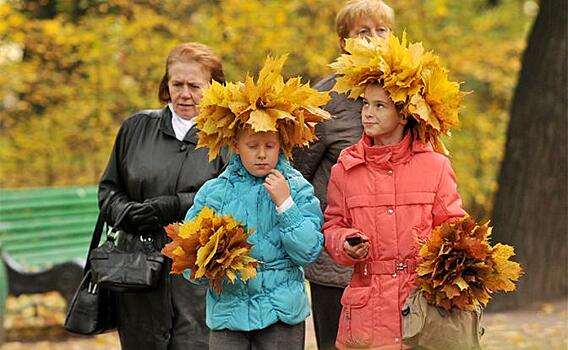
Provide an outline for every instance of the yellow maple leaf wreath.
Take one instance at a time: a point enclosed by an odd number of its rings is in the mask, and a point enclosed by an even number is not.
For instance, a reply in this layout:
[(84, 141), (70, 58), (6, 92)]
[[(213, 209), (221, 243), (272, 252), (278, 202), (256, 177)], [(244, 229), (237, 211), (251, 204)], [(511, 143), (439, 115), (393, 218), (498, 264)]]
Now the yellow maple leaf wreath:
[(329, 113), (318, 107), (324, 105), (329, 99), (328, 92), (319, 92), (306, 84), (302, 84), (300, 77), (290, 78), (285, 82), (281, 74), (287, 55), (276, 58), (268, 57), (259, 73), (256, 84), (251, 76), (247, 75), (244, 83), (240, 82), (233, 83), (229, 82), (224, 85), (214, 81), (204, 92), (199, 106), (200, 112), (196, 120), (199, 140), (196, 148), (209, 147), (209, 160), (214, 159), (219, 153), (222, 146), (231, 144), (232, 140), (243, 127), (250, 127), (253, 132), (276, 131), (281, 136), (282, 144), (282, 149), (286, 157), (290, 158), (294, 145), (305, 146), (316, 139), (315, 130), (316, 124), (330, 117)]
[(429, 51), (425, 51), (421, 43), (409, 43), (404, 32), (401, 41), (391, 33), (388, 38), (373, 37), (369, 38), (352, 38), (346, 39), (345, 50), (349, 54), (343, 54), (330, 65), (338, 77), (333, 90), (341, 93), (350, 92), (349, 96), (354, 99), (361, 96), (367, 85), (379, 83), (388, 93), (393, 101), (400, 109), (401, 115), (413, 117), (417, 122), (417, 135), (420, 140), (431, 142), (435, 151), (445, 154), (449, 153), (441, 140), (440, 135), (450, 135), (450, 129), (459, 123), (458, 112), (462, 105), (462, 100), (467, 93), (460, 91), (460, 83), (448, 80), (447, 70), (441, 66), (438, 56)]

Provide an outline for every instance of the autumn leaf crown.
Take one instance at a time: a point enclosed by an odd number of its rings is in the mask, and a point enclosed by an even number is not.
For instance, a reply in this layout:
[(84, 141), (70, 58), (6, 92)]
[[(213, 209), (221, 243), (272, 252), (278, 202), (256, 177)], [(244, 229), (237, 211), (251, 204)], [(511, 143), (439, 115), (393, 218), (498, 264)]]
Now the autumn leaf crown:
[(196, 148), (209, 147), (209, 160), (215, 159), (223, 145), (230, 145), (240, 130), (248, 127), (254, 132), (264, 132), (273, 131), (278, 132), (281, 138), (282, 150), (287, 158), (291, 157), (293, 147), (297, 145), (306, 146), (316, 139), (315, 130), (316, 124), (330, 117), (329, 113), (319, 108), (329, 100), (329, 94), (312, 89), (308, 84), (302, 84), (300, 77), (289, 78), (285, 83), (281, 73), (287, 54), (277, 58), (267, 57), (256, 82), (247, 74), (245, 82), (227, 83), (223, 85), (215, 81), (204, 91), (200, 106), (200, 113), (196, 119), (199, 140)]
[(345, 49), (349, 54), (343, 54), (330, 65), (339, 76), (333, 90), (342, 93), (350, 91), (349, 97), (354, 98), (361, 96), (367, 85), (379, 83), (387, 92), (395, 104), (401, 107), (401, 115), (413, 117), (417, 122), (416, 129), (418, 138), (424, 142), (431, 141), (435, 151), (445, 154), (449, 153), (439, 137), (444, 134), (450, 136), (450, 128), (458, 124), (458, 112), (462, 105), (463, 98), (466, 93), (460, 91), (460, 83), (448, 80), (447, 70), (440, 65), (439, 58), (430, 51), (426, 52), (421, 43), (408, 43), (404, 32), (401, 41), (391, 33), (388, 38), (346, 38)]

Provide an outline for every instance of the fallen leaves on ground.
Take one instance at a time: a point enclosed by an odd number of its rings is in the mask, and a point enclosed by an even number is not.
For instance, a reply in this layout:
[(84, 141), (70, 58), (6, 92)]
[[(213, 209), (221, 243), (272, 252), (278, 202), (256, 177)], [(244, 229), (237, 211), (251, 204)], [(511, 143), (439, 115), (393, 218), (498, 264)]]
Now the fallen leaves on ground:
[(0, 349), (5, 350), (75, 350), (120, 349), (117, 336), (115, 332), (93, 337), (78, 336), (67, 332), (62, 326), (64, 322), (66, 313), (66, 301), (57, 291), (47, 293), (16, 296), (9, 296), (6, 302), (6, 310), (4, 322), (5, 342)]

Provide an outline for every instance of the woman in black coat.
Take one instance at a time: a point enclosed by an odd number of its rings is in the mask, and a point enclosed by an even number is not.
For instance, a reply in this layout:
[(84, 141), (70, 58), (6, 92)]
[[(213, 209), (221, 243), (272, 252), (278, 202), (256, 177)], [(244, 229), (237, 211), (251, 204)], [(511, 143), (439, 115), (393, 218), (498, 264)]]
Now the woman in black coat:
[[(111, 198), (107, 208), (107, 220), (110, 225), (120, 230), (118, 246), (125, 250), (138, 249), (141, 234), (152, 236), (156, 249), (161, 249), (168, 239), (162, 226), (174, 222), (181, 221), (192, 204), (194, 196), (204, 182), (217, 176), (223, 167), (223, 160), (219, 158), (209, 163), (207, 149), (196, 149), (197, 137), (193, 120), (198, 114), (198, 104), (201, 99), (201, 90), (213, 80), (224, 82), (224, 77), (220, 58), (206, 46), (198, 43), (186, 43), (172, 49), (167, 59), (165, 73), (159, 88), (159, 99), (168, 105), (161, 110), (147, 110), (136, 113), (124, 121), (118, 133), (110, 159), (99, 185), (99, 204), (103, 203), (107, 197)], [(208, 330), (205, 324), (205, 300), (206, 286), (192, 285), (180, 275), (169, 275), (170, 264), (169, 259), (163, 270), (163, 275), (157, 288), (145, 292), (117, 293), (117, 326), (122, 349), (144, 350), (179, 349), (208, 349)]]

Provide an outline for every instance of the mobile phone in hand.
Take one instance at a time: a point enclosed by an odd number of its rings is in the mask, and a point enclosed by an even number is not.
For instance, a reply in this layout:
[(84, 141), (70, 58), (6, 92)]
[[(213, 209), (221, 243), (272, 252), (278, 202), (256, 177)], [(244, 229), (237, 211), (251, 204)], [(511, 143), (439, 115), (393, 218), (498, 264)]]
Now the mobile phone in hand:
[(353, 235), (346, 237), (346, 239), (347, 243), (351, 246), (355, 246), (359, 244), (364, 242), (361, 236), (357, 235)]

